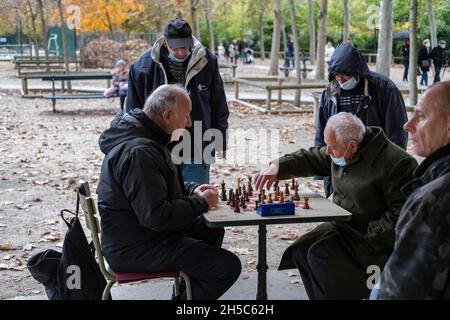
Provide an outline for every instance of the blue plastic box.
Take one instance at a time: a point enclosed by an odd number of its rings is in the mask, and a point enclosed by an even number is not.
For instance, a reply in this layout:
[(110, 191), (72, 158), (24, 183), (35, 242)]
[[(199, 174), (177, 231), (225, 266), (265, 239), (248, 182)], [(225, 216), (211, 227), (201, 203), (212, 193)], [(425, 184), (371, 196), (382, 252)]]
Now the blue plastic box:
[(257, 214), (263, 217), (272, 216), (291, 215), (295, 215), (295, 206), (294, 202), (285, 202), (283, 203), (262, 204), (257, 207)]

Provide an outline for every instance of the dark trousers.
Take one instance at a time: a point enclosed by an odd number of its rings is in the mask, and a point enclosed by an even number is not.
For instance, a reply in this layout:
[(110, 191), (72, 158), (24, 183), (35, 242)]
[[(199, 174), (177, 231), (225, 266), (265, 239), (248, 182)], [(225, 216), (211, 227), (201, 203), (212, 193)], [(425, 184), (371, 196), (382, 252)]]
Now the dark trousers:
[(403, 81), (408, 81), (408, 74), (409, 64), (409, 60), (405, 60), (403, 61), (404, 67)]
[(434, 83), (438, 82), (442, 79), (440, 79), (440, 75), (441, 67), (443, 66), (435, 64), (434, 67), (435, 65), (435, 72)]
[(328, 263), (330, 255), (330, 246), (336, 236), (334, 233), (319, 240), (314, 237), (307, 238), (292, 249), (292, 259), (299, 271), (308, 296), (310, 300), (320, 300), (327, 299), (325, 284), (327, 281), (327, 275)]
[[(198, 223), (194, 223), (184, 230), (185, 235), (202, 241), (187, 249), (184, 253), (177, 257), (168, 265), (168, 269), (177, 270), (182, 270), (188, 274), (191, 280), (192, 292), (193, 299), (200, 300), (213, 300), (217, 299), (227, 291), (234, 283), (238, 278), (241, 272), (241, 262), (237, 256), (221, 247), (224, 235), (224, 228), (208, 228), (203, 221)], [(185, 292), (178, 298), (185, 299)]]

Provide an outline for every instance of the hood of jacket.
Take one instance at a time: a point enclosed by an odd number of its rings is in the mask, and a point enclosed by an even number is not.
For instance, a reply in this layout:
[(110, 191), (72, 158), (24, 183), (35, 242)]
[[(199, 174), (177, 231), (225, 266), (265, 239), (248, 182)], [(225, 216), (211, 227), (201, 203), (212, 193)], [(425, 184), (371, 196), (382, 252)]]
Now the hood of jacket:
[(170, 142), (171, 135), (164, 131), (143, 112), (143, 110), (136, 108), (127, 113), (118, 114), (111, 123), (110, 128), (106, 129), (100, 136), (99, 141), (99, 145), (102, 152), (106, 155), (116, 146), (125, 141), (137, 138), (148, 138), (163, 145), (165, 145)]
[[(373, 77), (365, 61), (357, 49), (353, 46), (349, 44), (340, 44), (334, 52), (329, 62), (328, 77), (329, 83), (326, 89), (328, 96), (332, 97), (341, 91), (338, 81), (334, 79), (336, 74), (344, 74), (352, 76), (356, 76), (360, 78), (360, 81), (364, 81), (364, 96), (370, 96), (369, 91), (369, 80)], [(333, 102), (337, 105), (337, 100)]]

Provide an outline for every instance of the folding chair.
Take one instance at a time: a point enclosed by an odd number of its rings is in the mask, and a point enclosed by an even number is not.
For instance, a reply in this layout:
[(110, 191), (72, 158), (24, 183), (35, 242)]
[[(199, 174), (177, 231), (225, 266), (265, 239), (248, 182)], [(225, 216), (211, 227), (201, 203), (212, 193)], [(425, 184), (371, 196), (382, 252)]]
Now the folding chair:
[(100, 269), (107, 281), (107, 284), (102, 295), (102, 300), (107, 300), (109, 296), (111, 288), (116, 282), (120, 284), (145, 280), (161, 278), (174, 278), (175, 286), (175, 294), (180, 295), (179, 279), (180, 275), (185, 281), (186, 287), (187, 300), (192, 300), (192, 290), (189, 276), (184, 271), (167, 271), (143, 273), (131, 273), (115, 272), (110, 269), (103, 255), (99, 238), (100, 230), (100, 226), (98, 218), (96, 216), (96, 206), (93, 198), (92, 198), (88, 182), (81, 182), (77, 190), (82, 210), (86, 217), (86, 223), (91, 235)]

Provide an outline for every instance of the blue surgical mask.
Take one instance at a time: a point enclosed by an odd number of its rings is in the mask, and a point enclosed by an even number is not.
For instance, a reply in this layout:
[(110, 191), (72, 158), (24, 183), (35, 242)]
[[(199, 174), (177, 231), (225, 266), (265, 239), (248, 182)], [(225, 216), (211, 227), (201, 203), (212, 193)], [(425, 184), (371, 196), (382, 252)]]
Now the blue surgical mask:
[(342, 167), (346, 166), (347, 162), (344, 157), (348, 149), (349, 144), (348, 144), (343, 155), (343, 156), (337, 158), (330, 156), (330, 157), (335, 164)]
[(343, 83), (339, 83), (340, 87), (344, 90), (350, 90), (354, 88), (355, 88), (359, 81), (359, 78), (358, 80), (354, 77), (350, 78), (350, 79)]
[(190, 56), (191, 54), (191, 52), (188, 52), (188, 53), (184, 58), (180, 59), (176, 57), (171, 53), (169, 53), (168, 58), (171, 61), (177, 63), (182, 63), (186, 61)]

